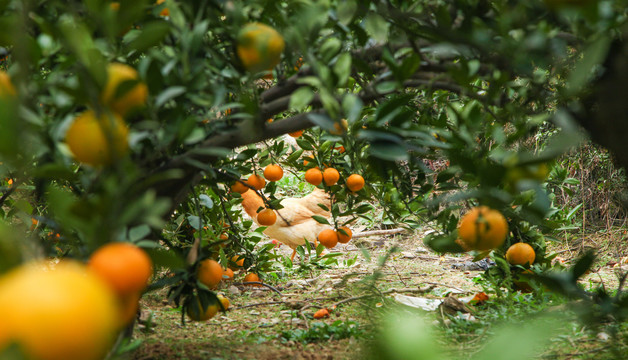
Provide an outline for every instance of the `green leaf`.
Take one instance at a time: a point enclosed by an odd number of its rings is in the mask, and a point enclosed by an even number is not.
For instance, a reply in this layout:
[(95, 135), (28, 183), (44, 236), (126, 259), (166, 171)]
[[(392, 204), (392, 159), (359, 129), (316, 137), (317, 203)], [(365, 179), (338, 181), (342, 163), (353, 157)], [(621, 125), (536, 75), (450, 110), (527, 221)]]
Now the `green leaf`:
[(333, 68), (334, 72), (338, 78), (337, 85), (340, 87), (344, 87), (348, 80), (351, 73), (351, 67), (352, 59), (350, 53), (342, 53), (338, 58)]
[(138, 35), (127, 41), (126, 50), (130, 51), (134, 50), (138, 52), (142, 52), (158, 44), (163, 40), (170, 30), (170, 26), (168, 22), (160, 20), (157, 20), (144, 24)]
[(330, 224), (326, 218), (321, 216), (316, 215), (312, 215), (312, 218), (319, 223), (328, 225)]
[(155, 101), (155, 108), (159, 108), (163, 105), (169, 100), (174, 98), (186, 92), (186, 88), (182, 86), (173, 86), (167, 88), (158, 95), (156, 96)]
[(214, 205), (214, 204), (212, 200), (209, 196), (205, 194), (201, 194), (200, 196), (199, 194), (199, 200), (200, 204), (209, 209), (212, 209)]
[(292, 94), (290, 98), (290, 103), (289, 107), (296, 111), (303, 111), (310, 103), (314, 97), (314, 92), (308, 87), (301, 87)]
[(397, 143), (386, 141), (373, 141), (369, 149), (369, 153), (373, 156), (384, 160), (393, 161), (404, 161), (408, 159), (408, 154), (405, 147)]
[(336, 13), (339, 21), (341, 23), (344, 25), (348, 25), (354, 17), (358, 7), (356, 0), (346, 0), (339, 2)]
[(364, 26), (368, 34), (372, 37), (379, 42), (384, 43), (388, 40), (388, 36), (389, 24), (383, 17), (376, 13), (370, 12), (366, 17), (364, 21)]
[(140, 240), (144, 238), (150, 234), (151, 230), (149, 226), (145, 224), (131, 228), (128, 232), (128, 240), (131, 242), (135, 243)]

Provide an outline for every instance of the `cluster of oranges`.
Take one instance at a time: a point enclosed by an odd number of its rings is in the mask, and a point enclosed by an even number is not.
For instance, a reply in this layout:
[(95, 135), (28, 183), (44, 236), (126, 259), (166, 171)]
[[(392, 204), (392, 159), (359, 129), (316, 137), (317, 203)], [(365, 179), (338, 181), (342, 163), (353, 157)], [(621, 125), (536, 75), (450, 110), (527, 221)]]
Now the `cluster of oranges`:
[(112, 243), (99, 248), (90, 258), (87, 265), (71, 260), (63, 260), (56, 265), (43, 261), (23, 265), (0, 277), (0, 316), (2, 323), (0, 330), (0, 350), (13, 342), (18, 343), (29, 359), (68, 359), (87, 360), (103, 358), (112, 344), (118, 331), (131, 322), (137, 312), (139, 298), (152, 274), (152, 262), (143, 250), (126, 243)]
[[(503, 245), (508, 234), (508, 224), (506, 219), (501, 212), (485, 206), (479, 206), (473, 208), (462, 217), (458, 227), (459, 243), (465, 250), (470, 251), (470, 250), (485, 251), (495, 249)], [(506, 253), (506, 260), (512, 265), (530, 265), (534, 263), (536, 254), (532, 246), (526, 243), (518, 242), (509, 247)]]

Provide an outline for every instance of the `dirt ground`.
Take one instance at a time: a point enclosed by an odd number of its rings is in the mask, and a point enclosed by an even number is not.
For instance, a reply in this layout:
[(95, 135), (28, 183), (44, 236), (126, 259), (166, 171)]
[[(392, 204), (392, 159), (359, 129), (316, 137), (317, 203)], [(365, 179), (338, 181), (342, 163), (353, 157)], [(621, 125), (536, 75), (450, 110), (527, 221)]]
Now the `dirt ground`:
[[(442, 298), (450, 293), (458, 297), (470, 296), (482, 290), (473, 280), (483, 271), (455, 269), (453, 265), (472, 261), (468, 254), (439, 256), (423, 247), (421, 232), (396, 235), (378, 236), (357, 239), (346, 245), (341, 244), (334, 250), (342, 253), (340, 264), (324, 270), (313, 269), (297, 274), (292, 273), (270, 282), (281, 294), (265, 288), (260, 290), (240, 285), (241, 277), (236, 276), (235, 282), (220, 289), (231, 301), (232, 305), (228, 312), (219, 314), (207, 322), (188, 322), (182, 327), (180, 310), (174, 309), (167, 303), (163, 292), (148, 294), (142, 300), (142, 319), (152, 318), (151, 326), (137, 325), (133, 336), (143, 342), (133, 353), (131, 359), (313, 359), (349, 359), (364, 358), (362, 351), (367, 350), (368, 340), (351, 338), (337, 339), (333, 337), (306, 344), (299, 341), (287, 339), (283, 334), (299, 334), (308, 331), (317, 321), (311, 318), (317, 310), (337, 305), (329, 318), (320, 320), (331, 326), (339, 319), (344, 323), (354, 321), (358, 328), (367, 329), (370, 324), (370, 310), (383, 305), (381, 300), (390, 299), (396, 294)], [(609, 287), (617, 286), (617, 265), (625, 249), (613, 248), (606, 251), (597, 262), (595, 270), (584, 279), (585, 286), (595, 287), (601, 283)], [(378, 268), (383, 277), (376, 283), (381, 296), (364, 297), (363, 278), (373, 274)], [(552, 244), (554, 251), (559, 253), (558, 260), (568, 265), (581, 250), (565, 244)], [(399, 248), (381, 268), (380, 259), (394, 246)], [(287, 256), (292, 252), (284, 246), (276, 250)], [(368, 249), (371, 256), (367, 259), (358, 247)], [(346, 260), (357, 259), (352, 266), (346, 266)], [(587, 246), (600, 245), (589, 238)]]

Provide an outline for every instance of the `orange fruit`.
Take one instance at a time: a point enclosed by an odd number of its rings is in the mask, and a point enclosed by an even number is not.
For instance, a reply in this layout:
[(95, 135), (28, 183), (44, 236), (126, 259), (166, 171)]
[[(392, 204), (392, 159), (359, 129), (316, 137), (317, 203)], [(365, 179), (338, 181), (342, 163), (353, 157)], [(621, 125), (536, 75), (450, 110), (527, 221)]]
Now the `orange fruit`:
[(302, 130), (297, 130), (299, 131), (291, 132), (289, 134), (290, 136), (296, 138), (300, 137), (300, 135), (301, 137), (304, 131)]
[(323, 178), (326, 185), (329, 186), (335, 185), (338, 181), (340, 177), (339, 173), (336, 169), (332, 168), (326, 168), (323, 172)]
[(345, 151), (345, 147), (343, 146), (340, 146), (333, 148), (341, 154), (343, 154)]
[(130, 324), (137, 314), (139, 307), (139, 300), (141, 295), (138, 293), (132, 294), (122, 297), (118, 297), (118, 304), (120, 309), (120, 313), (119, 318), (120, 320), (119, 325), (120, 329)]
[(520, 242), (512, 245), (508, 249), (506, 253), (506, 259), (510, 264), (515, 265), (520, 265), (533, 264), (535, 259), (535, 252), (531, 245), (524, 243)]
[[(258, 275), (254, 273), (249, 273), (244, 277), (243, 282), (262, 282)], [(255, 284), (247, 284), (250, 286), (260, 287), (263, 285)]]
[(283, 176), (283, 170), (280, 165), (274, 164), (270, 164), (264, 169), (264, 173), (263, 173), (265, 178), (270, 181), (279, 181)]
[(249, 190), (249, 188), (245, 185), (239, 181), (235, 181), (230, 187), (233, 192), (236, 192), (242, 194)]
[(323, 173), (317, 168), (311, 168), (313, 169), (308, 169), (305, 173), (305, 180), (309, 183), (315, 186), (319, 185), (323, 180)]
[(474, 207), (462, 217), (458, 229), (460, 239), (464, 243), (466, 248), (483, 251), (497, 248), (503, 244), (508, 233), (508, 223), (502, 214), (498, 211), (485, 206)]
[[(352, 237), (352, 232), (349, 227), (343, 226), (337, 231), (338, 242), (341, 243), (348, 243)], [(340, 230), (344, 230), (344, 231), (346, 234), (347, 235), (343, 234)]]
[(338, 234), (332, 229), (325, 229), (320, 232), (317, 237), (318, 241), (322, 244), (327, 248), (332, 248), (336, 246), (338, 242)]
[(258, 191), (263, 189), (265, 185), (266, 181), (263, 177), (256, 174), (253, 174), (248, 178), (247, 183)]
[(218, 294), (217, 297), (222, 306), (221, 311), (225, 311), (229, 308), (230, 304), (230, 302), (228, 298), (220, 294)]
[(197, 277), (199, 281), (210, 289), (215, 288), (219, 284), (222, 279), (223, 273), (223, 269), (221, 265), (216, 261), (212, 259), (205, 259), (200, 262), (197, 272)]
[[(120, 63), (110, 63), (107, 68), (107, 82), (101, 96), (101, 101), (112, 109), (116, 113), (124, 116), (132, 110), (144, 106), (148, 95), (148, 89), (144, 83), (138, 82), (139, 78), (137, 71), (132, 67), (128, 65)], [(135, 81), (136, 83), (129, 88), (126, 84), (131, 81)]]
[(231, 257), (230, 261), (236, 264), (236, 266), (230, 266), (230, 269), (235, 270), (238, 268), (243, 267), (245, 258), (237, 255), (235, 255)]
[(107, 244), (101, 247), (92, 254), (88, 262), (89, 269), (100, 277), (120, 296), (126, 296), (139, 293), (145, 289), (152, 274), (152, 261), (145, 251), (134, 245), (129, 243), (116, 242)]
[(4, 71), (0, 70), (0, 97), (10, 96), (14, 96), (16, 95), (16, 91), (8, 74)]
[(274, 210), (270, 209), (265, 209), (261, 211), (260, 211), (257, 216), (257, 221), (260, 225), (267, 226), (271, 226), (276, 223), (277, 217), (277, 216)]
[(203, 309), (199, 298), (196, 295), (190, 302), (187, 306), (187, 314), (190, 319), (194, 321), (206, 321), (210, 319), (216, 315), (220, 309), (218, 302), (210, 303), (206, 309)]
[(115, 160), (120, 158), (128, 152), (128, 141), (127, 139), (129, 131), (125, 123), (120, 116), (113, 114), (102, 114), (98, 118), (92, 110), (87, 110), (76, 117), (66, 133), (66, 143), (76, 159), (80, 162), (94, 166), (99, 166), (111, 164)]
[[(159, 16), (168, 17), (170, 14), (169, 9), (166, 7), (164, 7), (160, 12)], [(165, 0), (157, 0), (155, 4), (158, 5), (159, 5), (165, 2)]]
[(334, 123), (334, 130), (331, 130), (328, 132), (334, 135), (341, 135), (345, 133), (347, 131), (348, 127), (348, 123), (346, 119), (343, 119), (339, 122)]
[(324, 308), (315, 312), (313, 316), (314, 319), (319, 319), (327, 317), (329, 317), (330, 314), (328, 309)]
[(234, 275), (234, 271), (230, 268), (227, 268), (223, 270), (223, 280), (228, 281), (234, 280), (233, 279)]
[(0, 354), (10, 343), (17, 343), (28, 359), (47, 360), (92, 360), (103, 359), (112, 345), (119, 327), (119, 311), (114, 293), (99, 277), (88, 271), (84, 265), (73, 261), (63, 261), (53, 267), (48, 268), (48, 263), (40, 262), (20, 266), (0, 277)]
[(247, 70), (255, 73), (274, 68), (279, 63), (285, 44), (283, 37), (273, 28), (267, 25), (259, 23), (248, 23), (238, 32), (237, 41), (236, 52), (242, 64)]
[(364, 178), (360, 175), (356, 174), (352, 174), (347, 178), (346, 183), (346, 184), (350, 191), (355, 192), (359, 191), (360, 190), (364, 187), (365, 183), (365, 182)]

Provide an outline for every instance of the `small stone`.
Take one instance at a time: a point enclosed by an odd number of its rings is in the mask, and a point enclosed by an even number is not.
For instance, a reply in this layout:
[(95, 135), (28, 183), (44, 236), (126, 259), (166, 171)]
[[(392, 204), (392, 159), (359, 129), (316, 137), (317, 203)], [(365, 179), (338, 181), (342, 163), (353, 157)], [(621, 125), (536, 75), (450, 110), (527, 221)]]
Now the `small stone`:
[(227, 293), (228, 292), (233, 295), (239, 295), (241, 292), (236, 286), (232, 285), (227, 289)]

